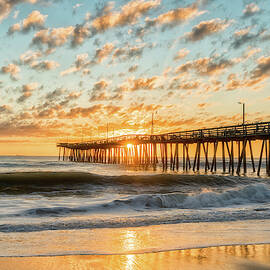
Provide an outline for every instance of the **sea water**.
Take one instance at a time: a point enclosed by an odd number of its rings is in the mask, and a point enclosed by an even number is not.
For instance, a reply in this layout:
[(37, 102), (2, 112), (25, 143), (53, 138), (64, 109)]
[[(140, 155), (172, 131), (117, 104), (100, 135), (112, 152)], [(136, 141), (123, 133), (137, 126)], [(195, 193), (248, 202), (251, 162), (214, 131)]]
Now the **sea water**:
[[(57, 248), (57, 254), (65, 254), (64, 244), (58, 243), (66, 237), (73, 240), (89, 235), (100, 228), (91, 239), (98, 241), (106, 230), (113, 229), (117, 231), (126, 228), (136, 228), (142, 232), (150, 226), (159, 226), (154, 232), (170, 231), (171, 238), (182, 225), (181, 230), (193, 227), (193, 233), (198, 232), (199, 224), (208, 224), (208, 228), (218, 226), (224, 229), (223, 223), (238, 222), (248, 229), (248, 224), (264, 224), (261, 222), (270, 220), (270, 181), (266, 176), (258, 177), (251, 173), (245, 176), (234, 176), (218, 172), (218, 174), (179, 173), (163, 172), (160, 167), (155, 170), (104, 164), (75, 163), (58, 161), (56, 157), (0, 157), (0, 240), (0, 256), (18, 255), (16, 256), (54, 254), (53, 250), (43, 249), (38, 245), (44, 245), (44, 241), (50, 239)], [(162, 245), (162, 250), (178, 248), (180, 245), (169, 243), (166, 247), (166, 241)], [(106, 253), (115, 253), (115, 247), (106, 245)], [(79, 254), (84, 252), (79, 243), (73, 251)], [(93, 246), (90, 253), (97, 253), (99, 249), (104, 250)], [(206, 231), (199, 231), (200, 235), (207, 239)], [(265, 234), (264, 242), (270, 242), (270, 238)], [(157, 243), (152, 247), (154, 251), (159, 248)], [(32, 246), (26, 252), (25, 245)], [(61, 234), (61, 240), (54, 242)], [(182, 248), (191, 247), (185, 243)], [(257, 242), (263, 242), (261, 237)], [(9, 249), (12, 244), (13, 248)]]

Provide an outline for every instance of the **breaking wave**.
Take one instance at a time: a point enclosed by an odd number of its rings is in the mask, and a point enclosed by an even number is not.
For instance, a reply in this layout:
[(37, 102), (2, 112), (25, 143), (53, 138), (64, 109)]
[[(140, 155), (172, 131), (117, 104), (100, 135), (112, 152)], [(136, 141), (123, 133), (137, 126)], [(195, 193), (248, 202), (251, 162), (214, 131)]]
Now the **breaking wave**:
[(216, 192), (208, 190), (204, 190), (198, 194), (171, 193), (167, 194), (147, 194), (127, 196), (124, 198), (115, 200), (105, 203), (97, 203), (89, 205), (77, 207), (54, 207), (32, 208), (15, 215), (28, 216), (60, 216), (89, 213), (106, 212), (125, 210), (145, 211), (150, 210), (156, 210), (164, 208), (173, 209), (175, 208), (180, 209), (193, 209), (216, 208), (231, 206), (253, 204), (270, 203), (270, 188), (264, 184), (252, 184), (236, 189), (232, 189), (222, 192)]

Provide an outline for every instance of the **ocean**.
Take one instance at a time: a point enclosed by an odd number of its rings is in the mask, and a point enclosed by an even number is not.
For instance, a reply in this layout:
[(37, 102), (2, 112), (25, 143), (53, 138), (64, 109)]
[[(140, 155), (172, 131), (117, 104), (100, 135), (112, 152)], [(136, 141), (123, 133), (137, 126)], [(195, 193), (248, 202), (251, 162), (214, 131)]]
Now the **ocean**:
[[(19, 157), (0, 157), (0, 256), (34, 256), (80, 254), (119, 254), (131, 251), (135, 252), (171, 250), (201, 246), (259, 243), (270, 243), (269, 223), (270, 217), (270, 179), (264, 175), (260, 177), (250, 172), (245, 176), (233, 176), (219, 172), (215, 174), (162, 172), (161, 168), (156, 170), (145, 170), (135, 167), (127, 167), (119, 165), (76, 163), (58, 161), (56, 157)], [(112, 241), (112, 234), (117, 235), (117, 243)], [(125, 236), (126, 241), (135, 241), (125, 243), (120, 239)]]

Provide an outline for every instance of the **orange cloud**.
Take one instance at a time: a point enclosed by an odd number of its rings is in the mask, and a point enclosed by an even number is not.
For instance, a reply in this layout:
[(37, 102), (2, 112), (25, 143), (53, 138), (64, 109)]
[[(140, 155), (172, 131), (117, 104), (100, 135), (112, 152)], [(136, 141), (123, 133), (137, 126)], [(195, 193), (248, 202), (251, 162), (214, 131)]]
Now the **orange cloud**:
[(189, 71), (190, 70), (194, 70), (200, 75), (207, 76), (205, 75), (210, 76), (216, 74), (218, 74), (225, 70), (225, 69), (234, 65), (233, 61), (228, 60), (224, 59), (204, 58), (199, 58), (199, 59), (192, 61), (186, 62), (185, 64), (181, 65), (176, 69), (176, 73), (184, 73)]
[(54, 61), (46, 60), (42, 60), (44, 61), (36, 61), (32, 62), (31, 67), (36, 70), (41, 71), (51, 70), (56, 68), (59, 67), (59, 63), (58, 63)]
[(1, 69), (1, 73), (6, 74), (8, 74), (9, 72), (11, 79), (16, 80), (17, 80), (17, 75), (20, 71), (20, 68), (16, 65), (12, 63), (6, 66), (3, 66)]
[(135, 23), (142, 15), (146, 13), (151, 9), (155, 8), (160, 5), (160, 0), (142, 1), (144, 0), (133, 0), (128, 3), (122, 7), (120, 12), (112, 12), (110, 9), (106, 11), (106, 14), (101, 16), (97, 18), (92, 22), (92, 26), (98, 31), (104, 31), (111, 28), (119, 26), (122, 26)]
[(200, 12), (196, 4), (193, 4), (183, 8), (179, 8), (175, 9), (163, 14), (159, 15), (155, 22), (156, 23), (160, 25), (169, 25), (173, 26), (183, 22), (191, 18), (193, 18), (200, 15), (205, 12)]
[(18, 102), (21, 103), (25, 101), (27, 99), (32, 96), (32, 92), (37, 89), (38, 85), (37, 83), (32, 83), (24, 85), (22, 87), (22, 95), (18, 98)]
[(11, 106), (7, 105), (4, 105), (0, 106), (0, 113), (11, 113), (12, 111), (12, 110)]
[(40, 0), (8, 0), (0, 0), (0, 22), (8, 16), (14, 6), (21, 3), (27, 3), (34, 4)]
[(129, 91), (146, 90), (153, 90), (155, 88), (155, 84), (158, 78), (159, 77), (155, 76), (150, 78), (145, 78), (129, 79), (128, 82), (128, 89)]
[(179, 50), (174, 58), (174, 60), (179, 60), (183, 58), (189, 54), (190, 52), (188, 49), (184, 48), (180, 50)]
[(20, 60), (22, 64), (29, 64), (35, 60), (41, 57), (42, 57), (42, 53), (40, 51), (34, 52), (30, 50), (24, 53), (20, 56)]
[(57, 28), (49, 29), (45, 29), (41, 30), (35, 34), (33, 39), (32, 40), (32, 44), (37, 45), (47, 45), (49, 49), (50, 48), (58, 47), (64, 45), (73, 34), (74, 30), (74, 26), (70, 26), (66, 27)]
[(202, 39), (206, 37), (207, 36), (212, 35), (221, 31), (224, 31), (230, 24), (231, 23), (226, 20), (222, 20), (218, 18), (219, 19), (214, 19), (207, 21), (203, 21), (201, 22), (197, 25), (192, 28), (192, 31), (186, 34), (186, 40), (194, 42)]
[(100, 81), (95, 83), (90, 96), (90, 101), (99, 101), (106, 100), (107, 98), (106, 89), (108, 85), (108, 82), (104, 81), (106, 80), (102, 80)]
[(98, 62), (99, 63), (100, 63), (110, 55), (114, 48), (114, 45), (112, 43), (108, 43), (104, 45), (101, 49), (97, 49), (94, 57), (94, 61)]
[(90, 71), (85, 73), (86, 69), (87, 66), (91, 64), (91, 62), (88, 58), (88, 54), (86, 53), (82, 54), (80, 54), (76, 56), (76, 59), (74, 64), (69, 68), (68, 69), (61, 72), (60, 75), (63, 76), (73, 73), (80, 72), (78, 71), (83, 70), (83, 74), (89, 74)]

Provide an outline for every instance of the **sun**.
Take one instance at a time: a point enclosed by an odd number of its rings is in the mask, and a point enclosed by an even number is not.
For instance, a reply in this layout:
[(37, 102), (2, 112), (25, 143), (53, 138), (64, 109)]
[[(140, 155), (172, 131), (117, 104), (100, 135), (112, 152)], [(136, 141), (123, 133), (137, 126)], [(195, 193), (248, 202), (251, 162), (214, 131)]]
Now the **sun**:
[(133, 147), (133, 145), (129, 143), (128, 145), (127, 143), (127, 148), (129, 148), (129, 149)]

